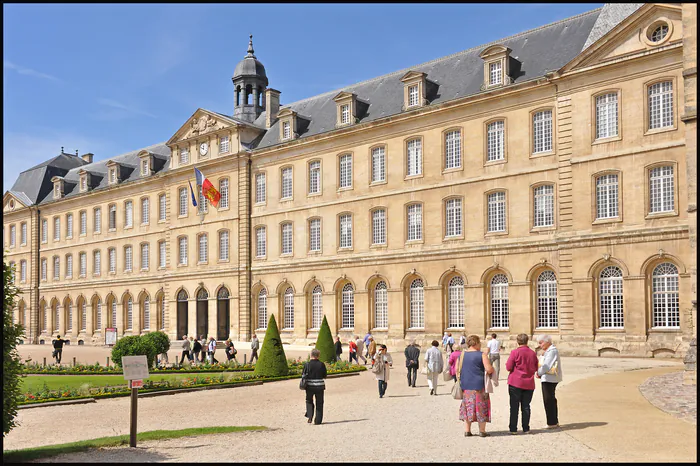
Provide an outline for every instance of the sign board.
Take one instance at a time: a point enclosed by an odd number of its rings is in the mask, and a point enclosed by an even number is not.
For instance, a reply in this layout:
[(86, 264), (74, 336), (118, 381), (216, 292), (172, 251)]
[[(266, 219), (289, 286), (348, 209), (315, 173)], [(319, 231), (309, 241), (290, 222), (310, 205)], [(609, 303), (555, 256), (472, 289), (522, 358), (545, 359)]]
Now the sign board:
[(112, 346), (116, 344), (117, 338), (117, 329), (115, 328), (106, 328), (105, 331), (105, 344), (108, 345)]
[(143, 388), (143, 379), (140, 379), (136, 380), (130, 380), (129, 383), (129, 388)]
[(140, 355), (136, 356), (123, 356), (122, 361), (123, 375), (126, 380), (133, 380), (144, 379), (149, 377), (147, 357), (144, 355)]

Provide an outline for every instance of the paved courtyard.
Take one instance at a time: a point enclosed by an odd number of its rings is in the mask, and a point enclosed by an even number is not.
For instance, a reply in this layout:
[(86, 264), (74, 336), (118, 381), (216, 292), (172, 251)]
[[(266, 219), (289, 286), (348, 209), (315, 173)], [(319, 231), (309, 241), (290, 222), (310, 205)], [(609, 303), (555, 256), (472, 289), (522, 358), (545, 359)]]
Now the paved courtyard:
[[(440, 381), (439, 396), (429, 396), (425, 376), (420, 375), (417, 388), (407, 388), (403, 353), (394, 353), (394, 364), (386, 398), (379, 400), (375, 380), (370, 372), (351, 377), (328, 380), (323, 426), (308, 425), (304, 416), (304, 398), (296, 380), (254, 386), (139, 399), (139, 431), (223, 425), (262, 425), (271, 428), (268, 432), (227, 434), (142, 443), (135, 450), (123, 447), (55, 457), (50, 461), (73, 462), (137, 462), (160, 461), (197, 462), (248, 461), (342, 461), (351, 462), (402, 461), (523, 461), (595, 462), (616, 461), (696, 461), (696, 426), (658, 410), (642, 396), (638, 387), (651, 376), (677, 372), (683, 368), (679, 360), (584, 358), (563, 358), (564, 381), (557, 390), (562, 430), (547, 431), (539, 383), (533, 400), (532, 435), (508, 436), (508, 410), (507, 387), (503, 379), (492, 398), (492, 422), (486, 429), (493, 434), (490, 438), (463, 437), (464, 424), (458, 421), (458, 403), (449, 396), (450, 383)], [(12, 449), (67, 442), (129, 433), (129, 399), (117, 398), (91, 404), (20, 410), (18, 418), (20, 425), (4, 439), (4, 449)], [(306, 354), (305, 348), (289, 347), (286, 352), (291, 356)], [(68, 348), (87, 352), (96, 352), (94, 348)], [(36, 347), (25, 347), (33, 353)]]

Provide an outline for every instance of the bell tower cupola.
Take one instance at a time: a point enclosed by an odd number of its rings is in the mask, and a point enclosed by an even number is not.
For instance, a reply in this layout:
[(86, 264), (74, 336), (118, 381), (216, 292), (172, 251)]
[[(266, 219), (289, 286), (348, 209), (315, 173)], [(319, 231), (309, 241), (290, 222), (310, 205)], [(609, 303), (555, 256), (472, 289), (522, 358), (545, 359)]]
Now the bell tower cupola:
[(254, 53), (252, 38), (252, 33), (250, 36), (247, 54), (236, 66), (232, 79), (234, 86), (234, 117), (246, 121), (252, 122), (265, 110), (265, 90), (268, 85), (268, 81), (264, 67), (262, 63), (258, 61)]

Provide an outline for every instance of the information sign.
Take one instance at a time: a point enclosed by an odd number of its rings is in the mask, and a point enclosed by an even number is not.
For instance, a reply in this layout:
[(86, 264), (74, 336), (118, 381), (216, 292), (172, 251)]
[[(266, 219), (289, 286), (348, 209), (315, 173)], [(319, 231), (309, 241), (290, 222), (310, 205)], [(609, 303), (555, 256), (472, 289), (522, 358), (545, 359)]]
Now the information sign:
[(136, 356), (122, 356), (122, 367), (125, 380), (131, 380), (144, 379), (149, 377), (147, 358), (145, 355), (140, 355)]
[(105, 331), (105, 344), (108, 345), (112, 346), (116, 344), (117, 338), (117, 329), (115, 328), (106, 328)]

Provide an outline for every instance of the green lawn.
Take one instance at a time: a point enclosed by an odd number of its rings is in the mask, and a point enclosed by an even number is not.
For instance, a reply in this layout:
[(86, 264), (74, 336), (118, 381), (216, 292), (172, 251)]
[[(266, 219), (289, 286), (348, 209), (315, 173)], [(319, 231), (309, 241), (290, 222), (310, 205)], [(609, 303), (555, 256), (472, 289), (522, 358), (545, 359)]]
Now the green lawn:
[[(54, 390), (60, 388), (72, 388), (77, 389), (87, 384), (91, 387), (116, 386), (126, 386), (127, 382), (122, 375), (39, 375), (37, 376), (26, 376), (21, 379), (21, 383), (23, 392), (31, 392), (42, 389), (45, 382), (49, 389)], [(217, 377), (223, 373), (208, 373), (204, 374), (166, 374), (152, 375), (148, 380), (156, 381), (167, 380), (177, 380), (195, 377)], [(224, 373), (225, 380), (232, 380), (240, 377), (246, 373)]]

